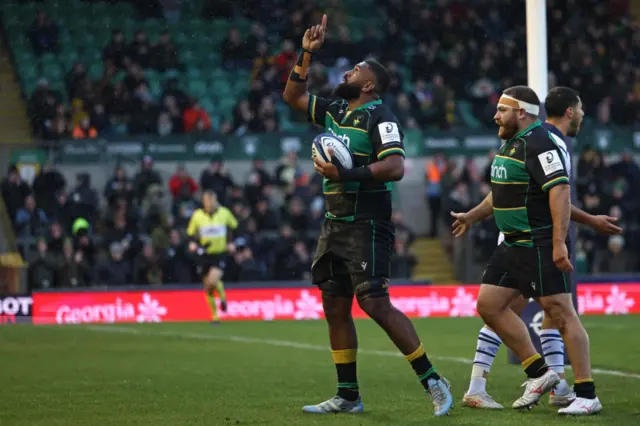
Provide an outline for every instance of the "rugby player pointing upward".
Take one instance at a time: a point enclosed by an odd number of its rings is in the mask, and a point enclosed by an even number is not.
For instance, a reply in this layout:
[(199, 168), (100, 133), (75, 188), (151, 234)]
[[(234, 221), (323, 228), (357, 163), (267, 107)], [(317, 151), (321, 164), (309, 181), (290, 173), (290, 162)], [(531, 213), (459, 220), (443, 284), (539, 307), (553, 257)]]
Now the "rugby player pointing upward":
[(321, 23), (305, 31), (302, 44), (303, 49), (291, 74), (283, 95), (284, 101), (294, 109), (305, 112), (311, 122), (323, 127), (344, 141), (353, 155), (355, 162), (354, 169), (345, 170), (336, 164), (315, 162), (316, 170), (324, 177), (323, 188), (327, 213), (322, 227), (312, 268), (312, 281), (322, 290), (323, 308), (328, 324), (330, 342), (338, 380), (337, 396), (319, 404), (302, 407), (305, 413), (354, 413), (363, 411), (356, 370), (357, 336), (351, 312), (354, 295), (362, 309), (381, 326), (410, 363), (433, 403), (435, 416), (447, 414), (453, 403), (448, 381), (440, 377), (430, 362), (410, 320), (390, 303), (388, 288), (391, 251), (395, 232), (391, 221), (391, 196), (389, 182), (401, 180), (404, 173), (403, 135), (396, 117), (380, 100), (391, 80), (388, 71), (375, 60), (365, 60), (344, 75), (344, 82), (335, 87), (334, 94), (343, 100), (333, 102), (307, 93), (306, 82), (313, 54), (324, 42), (327, 20), (326, 14)]

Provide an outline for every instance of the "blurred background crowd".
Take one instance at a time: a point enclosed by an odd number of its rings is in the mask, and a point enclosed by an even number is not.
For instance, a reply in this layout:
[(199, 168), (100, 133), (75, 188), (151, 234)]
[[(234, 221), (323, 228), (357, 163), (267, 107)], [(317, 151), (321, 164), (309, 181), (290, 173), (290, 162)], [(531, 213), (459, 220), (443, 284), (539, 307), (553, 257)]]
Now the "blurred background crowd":
[[(391, 0), (303, 0), (288, 0), (109, 2), (61, 0), (57, 2), (28, 2), (13, 16), (4, 15), (25, 90), (29, 93), (29, 105), (34, 133), (45, 139), (89, 138), (119, 134), (173, 134), (199, 132), (231, 134), (271, 132), (307, 126), (303, 119), (282, 106), (280, 95), (299, 50), (302, 34), (310, 24), (319, 22), (322, 11), (330, 15), (330, 26), (325, 46), (314, 58), (310, 84), (314, 92), (327, 95), (355, 63), (369, 55), (377, 56), (393, 74), (391, 90), (385, 98), (408, 129), (490, 128), (495, 104), (502, 89), (526, 80), (526, 40), (525, 23), (525, 2), (504, 0), (453, 1)], [(636, 64), (640, 46), (639, 26), (630, 18), (625, 1), (549, 0), (549, 62), (552, 84), (570, 85), (581, 93), (588, 118), (602, 125), (629, 125), (640, 120), (640, 68)]]
[[(385, 99), (406, 129), (492, 129), (496, 101), (503, 88), (526, 81), (525, 2), (506, 0), (449, 1), (399, 0), (205, 0), (103, 1), (60, 0), (54, 1), (13, 1), (2, 8), (2, 24), (27, 104), (33, 135), (49, 144), (65, 139), (88, 139), (122, 135), (204, 133), (237, 135), (309, 128), (304, 118), (283, 106), (280, 95), (297, 56), (303, 32), (325, 12), (329, 15), (329, 32), (323, 49), (314, 56), (309, 89), (325, 97), (358, 60), (373, 54), (392, 71), (392, 85)], [(53, 164), (48, 164), (29, 186), (12, 167), (2, 183), (2, 195), (28, 264), (30, 288), (184, 282), (198, 282), (190, 255), (184, 249), (184, 230), (191, 214), (199, 204), (199, 189), (214, 189), (221, 203), (229, 207), (241, 223), (235, 235), (238, 251), (231, 257), (225, 281), (305, 279), (310, 266), (315, 236), (324, 213), (318, 176), (305, 174), (292, 152), (274, 170), (267, 170), (258, 158), (245, 181), (232, 180), (222, 158), (214, 158), (205, 170), (197, 171), (181, 165), (168, 182), (154, 169), (153, 158), (145, 158), (134, 177), (118, 166), (104, 189), (94, 187), (88, 174), (78, 174), (76, 182), (67, 182)], [(550, 85), (568, 85), (580, 91), (589, 122), (613, 127), (630, 126), (640, 121), (640, 28), (624, 0), (549, 0), (548, 9)], [(640, 223), (636, 212), (640, 202), (640, 170), (630, 154), (611, 160), (593, 148), (576, 153), (578, 205), (587, 212), (620, 216), (625, 235), (604, 239), (581, 228), (577, 247), (578, 271), (590, 273), (639, 270)], [(449, 210), (464, 211), (477, 203), (487, 191), (488, 171), (478, 169), (472, 159), (462, 162), (439, 155), (425, 161), (424, 198), (431, 212), (430, 237), (440, 237), (448, 248)], [(409, 250), (416, 237), (396, 211), (394, 219), (398, 228), (393, 265), (393, 277), (409, 278), (418, 260)], [(490, 220), (472, 230), (473, 260), (481, 265), (495, 246), (498, 231)]]

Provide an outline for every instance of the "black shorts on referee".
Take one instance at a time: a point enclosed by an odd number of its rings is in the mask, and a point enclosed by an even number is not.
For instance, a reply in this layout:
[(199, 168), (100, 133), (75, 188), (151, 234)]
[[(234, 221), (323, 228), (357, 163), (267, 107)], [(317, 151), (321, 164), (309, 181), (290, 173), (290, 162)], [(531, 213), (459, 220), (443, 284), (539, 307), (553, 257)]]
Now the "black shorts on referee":
[(549, 246), (533, 247), (509, 246), (503, 242), (496, 250), (487, 265), (481, 283), (519, 290), (525, 298), (535, 298), (565, 293), (571, 293), (570, 275), (559, 270), (553, 261), (553, 248)]
[(218, 254), (205, 254), (200, 257), (197, 267), (197, 271), (200, 276), (204, 278), (208, 275), (211, 268), (215, 268), (219, 269), (224, 272), (226, 265), (227, 253), (222, 253)]

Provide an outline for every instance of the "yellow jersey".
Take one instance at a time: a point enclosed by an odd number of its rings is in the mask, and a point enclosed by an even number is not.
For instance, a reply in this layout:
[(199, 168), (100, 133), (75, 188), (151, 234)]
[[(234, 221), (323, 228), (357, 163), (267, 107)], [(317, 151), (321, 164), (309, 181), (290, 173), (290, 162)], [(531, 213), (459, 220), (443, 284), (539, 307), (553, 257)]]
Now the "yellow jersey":
[(238, 227), (238, 222), (228, 208), (219, 206), (213, 214), (209, 215), (202, 209), (197, 209), (193, 214), (187, 228), (187, 234), (193, 238), (198, 238), (201, 246), (206, 247), (207, 254), (221, 254), (226, 252), (228, 229), (234, 230)]

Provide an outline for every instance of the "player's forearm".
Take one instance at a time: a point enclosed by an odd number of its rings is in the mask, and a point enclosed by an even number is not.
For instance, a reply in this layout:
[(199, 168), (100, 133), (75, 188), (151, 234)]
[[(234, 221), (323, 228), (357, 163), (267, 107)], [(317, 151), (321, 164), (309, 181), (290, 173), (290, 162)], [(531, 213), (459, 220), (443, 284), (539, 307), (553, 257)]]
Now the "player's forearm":
[(372, 178), (379, 181), (388, 182), (398, 181), (402, 179), (404, 175), (404, 158), (400, 155), (391, 155), (382, 160), (371, 164), (367, 166), (371, 171)]
[(309, 51), (303, 49), (300, 54), (294, 67), (291, 72), (283, 93), (283, 100), (289, 105), (295, 108), (299, 109), (304, 106), (304, 102), (300, 102), (307, 96), (307, 85), (308, 75), (310, 68), (312, 53)]
[(577, 207), (573, 205), (571, 205), (571, 215), (570, 217), (571, 221), (585, 225), (589, 225), (591, 224), (591, 220), (593, 216), (585, 212)]
[(553, 244), (561, 244), (566, 241), (571, 215), (570, 190), (570, 185), (557, 185), (550, 190), (549, 195), (549, 202), (553, 225)]
[(467, 217), (471, 223), (476, 223), (490, 217), (493, 213), (492, 193), (490, 192), (481, 203), (467, 213)]

